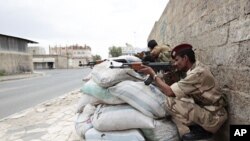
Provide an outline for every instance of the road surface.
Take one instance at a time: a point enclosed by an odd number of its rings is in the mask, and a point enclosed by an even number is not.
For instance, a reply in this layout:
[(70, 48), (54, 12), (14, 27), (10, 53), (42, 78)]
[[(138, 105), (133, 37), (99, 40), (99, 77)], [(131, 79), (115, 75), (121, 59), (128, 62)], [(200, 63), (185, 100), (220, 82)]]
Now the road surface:
[(15, 80), (6, 81), (0, 82), (0, 119), (15, 113), (31, 107), (38, 104), (50, 99), (63, 95), (71, 91), (82, 87), (84, 83), (82, 79), (90, 73), (92, 69), (86, 68), (79, 69), (65, 69), (43, 70), (39, 70), (39, 72), (42, 72), (46, 75), (42, 76), (34, 77), (25, 79)]

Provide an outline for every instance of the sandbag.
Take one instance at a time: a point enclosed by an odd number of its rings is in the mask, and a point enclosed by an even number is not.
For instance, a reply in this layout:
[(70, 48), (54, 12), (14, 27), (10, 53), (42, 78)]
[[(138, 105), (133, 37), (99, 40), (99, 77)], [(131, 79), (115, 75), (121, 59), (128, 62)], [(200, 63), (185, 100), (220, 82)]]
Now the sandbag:
[(156, 120), (156, 123), (155, 128), (151, 129), (141, 129), (141, 132), (142, 130), (144, 136), (147, 140), (148, 141), (179, 141), (180, 139), (179, 140), (178, 130), (175, 124), (170, 120), (163, 119), (161, 120)]
[(141, 59), (135, 56), (131, 55), (122, 55), (122, 56), (111, 58), (109, 58), (109, 60), (118, 61), (116, 60), (120, 61), (118, 60), (124, 60), (128, 63), (135, 62), (141, 62)]
[(91, 73), (90, 73), (81, 80), (86, 82), (90, 80), (92, 76), (91, 77)]
[(120, 104), (125, 103), (124, 101), (115, 96), (111, 95), (109, 91), (105, 88), (101, 87), (95, 83), (91, 78), (87, 83), (86, 82), (82, 88), (81, 87), (81, 92), (84, 92), (82, 93), (87, 94), (93, 96), (98, 99), (107, 104)]
[(85, 140), (88, 141), (145, 141), (144, 137), (142, 135), (139, 130), (135, 129), (126, 130), (120, 131), (116, 131), (102, 132), (97, 130), (93, 128), (89, 130), (88, 130), (85, 135)]
[(140, 74), (136, 73), (133, 69), (128, 68), (118, 69), (120, 68), (112, 69), (108, 67), (110, 67), (110, 63), (121, 65), (122, 64), (114, 61), (106, 61), (94, 66), (92, 73), (91, 71), (92, 79), (100, 86), (106, 88), (114, 85), (122, 81), (127, 80), (139, 81), (143, 81), (144, 79)]
[(91, 116), (92, 116), (96, 108), (94, 108), (96, 107), (90, 104), (87, 104), (84, 108), (83, 112), (82, 113), (78, 113), (78, 114), (75, 121), (75, 126), (76, 132), (80, 137), (85, 138), (85, 132), (93, 127), (91, 120)]
[(109, 92), (113, 95), (118, 97), (123, 100), (130, 105), (146, 115), (153, 118), (159, 118), (164, 117), (168, 115), (165, 109), (165, 102), (166, 96), (156, 87), (150, 84), (149, 86), (146, 85), (142, 82), (127, 81), (123, 81), (112, 87), (108, 88)]
[(96, 104), (104, 103), (104, 102), (92, 96), (86, 94), (82, 94), (80, 99), (77, 104), (76, 111), (76, 113), (82, 113), (82, 112), (84, 108), (87, 104), (98, 105)]
[(98, 105), (98, 106), (94, 114), (92, 119), (92, 123), (95, 129), (102, 131), (107, 131), (124, 130), (128, 129), (145, 128), (153, 128), (155, 127), (154, 123), (154, 119), (151, 118), (146, 116), (133, 108), (129, 105), (123, 104), (125, 105), (117, 105), (113, 106), (107, 105)]

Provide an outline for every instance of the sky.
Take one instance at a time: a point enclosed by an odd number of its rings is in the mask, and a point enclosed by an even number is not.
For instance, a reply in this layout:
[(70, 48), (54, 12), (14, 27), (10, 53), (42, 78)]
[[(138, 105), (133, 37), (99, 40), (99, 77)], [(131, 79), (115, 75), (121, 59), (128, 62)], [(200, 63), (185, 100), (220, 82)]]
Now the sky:
[(4, 34), (27, 39), (38, 42), (40, 43), (32, 46), (37, 46), (44, 47), (48, 53), (49, 46), (66, 46), (78, 44), (84, 46), (85, 44), (91, 47), (93, 56), (97, 54), (104, 58), (108, 58), (108, 48), (112, 46), (126, 46), (126, 43), (130, 44), (135, 47), (143, 48), (147, 49), (147, 39), (155, 23), (159, 19), (169, 0), (0, 0), (1, 3), (0, 8), (0, 34)]

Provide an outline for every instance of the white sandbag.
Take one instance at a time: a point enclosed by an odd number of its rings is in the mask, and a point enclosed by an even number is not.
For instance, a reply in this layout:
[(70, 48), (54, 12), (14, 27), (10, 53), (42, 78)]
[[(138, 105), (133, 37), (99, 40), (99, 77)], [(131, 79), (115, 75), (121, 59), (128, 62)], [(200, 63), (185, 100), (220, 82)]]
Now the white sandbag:
[(93, 128), (89, 130), (88, 130), (85, 135), (85, 140), (88, 141), (145, 141), (144, 137), (142, 135), (139, 130), (135, 129), (126, 130), (120, 131), (116, 131), (102, 132), (97, 130)]
[(98, 105), (96, 104), (104, 103), (104, 102), (92, 96), (86, 94), (82, 94), (80, 99), (77, 104), (76, 111), (76, 113), (82, 113), (82, 112), (84, 108), (87, 104)]
[(92, 73), (91, 71), (92, 78), (99, 86), (104, 87), (106, 88), (114, 85), (122, 81), (127, 80), (139, 81), (143, 81), (144, 79), (140, 74), (136, 73), (133, 69), (128, 68), (118, 69), (120, 68), (113, 69), (109, 68), (111, 62), (115, 65), (118, 64), (118, 66), (122, 64), (114, 61), (105, 61), (100, 64), (94, 66)]
[(75, 126), (76, 132), (80, 137), (85, 138), (85, 136), (84, 136), (86, 131), (93, 127), (92, 123), (91, 122), (91, 116), (94, 114), (95, 108), (96, 110), (95, 106), (88, 104), (87, 104), (84, 109), (83, 112), (78, 114), (76, 119), (75, 122)]
[(147, 140), (148, 141), (179, 141), (180, 139), (179, 140), (178, 130), (175, 124), (170, 120), (162, 119), (164, 120), (156, 120), (156, 124), (155, 128), (151, 129), (141, 129), (141, 132), (142, 130), (144, 136)]
[(122, 60), (126, 60), (127, 63), (136, 62), (141, 62), (141, 59), (135, 56), (131, 55), (122, 55), (122, 56), (111, 58), (108, 59), (111, 60), (115, 61), (119, 60), (117, 61)]
[(90, 80), (92, 77), (90, 72), (89, 74), (82, 79), (82, 81), (86, 81), (86, 82)]
[(165, 106), (165, 102), (166, 96), (156, 87), (152, 85), (147, 86), (142, 82), (124, 81), (112, 87), (108, 88), (108, 89), (112, 95), (116, 96), (123, 100), (127, 103), (133, 107), (137, 109), (146, 115), (153, 118), (158, 118), (165, 117), (167, 114)]
[(146, 116), (129, 105), (124, 105), (117, 105), (113, 106), (103, 105), (98, 105), (98, 106), (93, 116), (92, 123), (95, 129), (102, 131), (106, 131), (123, 130), (129, 129), (144, 128), (154, 128), (154, 119), (151, 118)]
[(83, 87), (82, 86), (81, 91), (85, 94), (91, 95), (107, 104), (120, 104), (125, 103), (124, 101), (115, 96), (111, 95), (109, 91), (105, 88), (101, 87), (95, 83), (91, 78), (87, 83), (85, 83)]

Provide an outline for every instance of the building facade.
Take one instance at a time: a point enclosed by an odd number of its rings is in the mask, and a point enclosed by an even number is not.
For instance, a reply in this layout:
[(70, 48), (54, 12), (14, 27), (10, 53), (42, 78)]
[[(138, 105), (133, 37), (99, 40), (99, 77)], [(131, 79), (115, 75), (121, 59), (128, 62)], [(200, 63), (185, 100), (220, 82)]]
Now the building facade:
[(29, 72), (33, 72), (32, 55), (28, 53), (28, 48), (27, 50), (28, 44), (29, 43), (38, 43), (33, 41), (17, 37), (6, 35), (0, 34), (0, 70), (1, 74), (5, 74), (7, 75), (20, 73)]
[(86, 45), (82, 46), (78, 45), (70, 45), (72, 46), (60, 47), (62, 46), (49, 47), (49, 54), (52, 55), (60, 55), (67, 56), (68, 60), (68, 66), (74, 68), (80, 67), (79, 66), (80, 61), (83, 64), (87, 64), (88, 62), (93, 60), (91, 53), (91, 47), (90, 47)]
[(65, 69), (69, 68), (68, 64), (68, 60), (67, 56), (59, 55), (55, 55), (41, 54), (39, 55), (33, 55), (33, 61), (34, 69)]
[(28, 48), (28, 52), (33, 55), (44, 54), (46, 54), (45, 48), (37, 46), (29, 46)]
[(122, 51), (122, 55), (133, 55), (140, 52), (145, 51), (148, 49), (146, 48), (140, 48), (134, 47), (131, 45), (127, 43), (126, 42), (126, 46), (125, 47), (121, 47)]
[(65, 69), (70, 68), (68, 64), (69, 60), (66, 55), (54, 55), (46, 54), (45, 48), (37, 46), (30, 46), (28, 47), (28, 51), (31, 55), (32, 53), (33, 59), (32, 58), (34, 69)]

